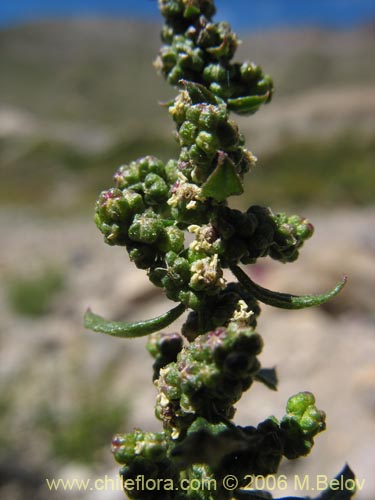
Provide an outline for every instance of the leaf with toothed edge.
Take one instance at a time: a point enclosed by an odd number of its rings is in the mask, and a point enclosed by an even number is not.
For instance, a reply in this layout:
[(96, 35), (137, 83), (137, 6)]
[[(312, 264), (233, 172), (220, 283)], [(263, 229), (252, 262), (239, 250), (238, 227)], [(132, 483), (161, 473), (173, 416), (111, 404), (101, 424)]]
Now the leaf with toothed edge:
[(153, 319), (131, 323), (109, 321), (93, 313), (90, 309), (85, 313), (84, 320), (84, 325), (87, 329), (121, 338), (133, 338), (145, 336), (158, 331), (168, 326), (180, 316), (185, 310), (185, 306), (182, 304), (179, 305), (167, 312)]
[(242, 269), (237, 266), (231, 266), (230, 269), (244, 288), (258, 300), (268, 305), (285, 309), (301, 309), (321, 305), (337, 295), (345, 285), (347, 281), (347, 276), (344, 276), (342, 280), (331, 290), (323, 294), (317, 295), (311, 295), (299, 296), (290, 294), (271, 291), (260, 286), (252, 281)]

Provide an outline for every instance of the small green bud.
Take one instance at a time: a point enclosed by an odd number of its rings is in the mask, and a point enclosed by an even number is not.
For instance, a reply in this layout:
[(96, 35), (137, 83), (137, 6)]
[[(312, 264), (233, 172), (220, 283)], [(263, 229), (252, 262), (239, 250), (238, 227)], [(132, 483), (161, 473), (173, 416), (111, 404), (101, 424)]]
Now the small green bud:
[(204, 54), (201, 49), (197, 48), (196, 49), (190, 50), (186, 53), (180, 56), (179, 61), (179, 65), (182, 69), (187, 70), (191, 70), (195, 72), (200, 73), (204, 66)]
[(214, 132), (216, 128), (218, 121), (218, 110), (216, 106), (210, 105), (206, 105), (208, 106), (203, 106), (199, 117), (199, 121), (198, 125), (200, 130), (204, 130)]
[(228, 61), (232, 58), (238, 45), (237, 37), (232, 31), (228, 23), (224, 22), (218, 23), (208, 23), (201, 32), (197, 41), (198, 44), (205, 49), (212, 59)]
[(162, 280), (163, 287), (165, 288), (167, 292), (171, 292), (174, 301), (178, 295), (174, 294), (182, 289), (186, 288), (190, 278), (190, 266), (188, 261), (182, 257), (178, 257), (174, 260), (173, 264), (168, 266), (167, 271), (165, 275)]
[(241, 79), (245, 82), (249, 84), (253, 84), (255, 81), (259, 80), (262, 76), (262, 69), (258, 66), (251, 62), (245, 61), (240, 67), (240, 71)]
[(185, 121), (181, 126), (178, 132), (178, 137), (179, 135), (181, 145), (186, 146), (192, 145), (194, 143), (197, 136), (197, 127), (192, 123), (188, 121)]
[(134, 220), (129, 229), (128, 234), (130, 239), (134, 241), (144, 243), (151, 244), (155, 243), (162, 234), (164, 230), (163, 222), (159, 219), (154, 216), (147, 214), (143, 214), (135, 216)]
[(200, 309), (202, 304), (202, 300), (200, 296), (192, 291), (181, 291), (178, 295), (179, 300), (186, 306), (184, 307), (194, 310), (198, 310)]
[(155, 261), (157, 256), (154, 248), (148, 245), (144, 244), (138, 244), (137, 246), (133, 245), (128, 245), (128, 251), (130, 260), (135, 263), (136, 266), (140, 269), (149, 269), (153, 265)]
[(166, 179), (169, 183), (170, 184), (174, 184), (178, 179), (178, 162), (175, 160), (169, 160), (165, 166), (165, 171)]
[(202, 15), (209, 19), (215, 14), (215, 8), (213, 0), (197, 0), (188, 2), (185, 0), (159, 0), (159, 7), (162, 14), (169, 22), (173, 23), (180, 21), (186, 20), (189, 24), (195, 21), (201, 15)]
[(107, 224), (101, 220), (97, 213), (95, 216), (95, 223), (104, 236), (105, 242), (110, 245), (126, 245), (127, 241), (127, 228), (123, 228), (118, 224)]
[(114, 180), (116, 185), (119, 189), (123, 189), (138, 183), (140, 182), (140, 175), (139, 170), (137, 165), (134, 162), (129, 165), (124, 165), (119, 167), (114, 176)]
[(317, 409), (313, 404), (312, 406), (308, 407), (304, 413), (299, 423), (304, 432), (310, 435), (314, 435), (321, 431), (325, 429), (325, 413), (322, 411)]
[(315, 403), (315, 398), (313, 394), (309, 392), (302, 392), (288, 399), (287, 406), (286, 405), (287, 414), (287, 418), (294, 418), (299, 424), (302, 429), (305, 433), (314, 435), (325, 427), (325, 414), (316, 408)]
[(129, 189), (123, 191), (123, 197), (126, 201), (132, 214), (138, 214), (142, 213), (145, 209), (145, 206), (141, 195), (140, 194)]
[(177, 59), (175, 51), (170, 47), (163, 47), (160, 51), (160, 56), (162, 63), (163, 70), (167, 73), (168, 73), (172, 70), (175, 65), (177, 61)]
[(160, 238), (158, 242), (158, 249), (164, 252), (172, 251), (178, 253), (184, 248), (184, 232), (175, 226), (170, 226), (165, 229), (163, 234)]
[(212, 82), (209, 86), (209, 89), (213, 94), (218, 96), (223, 99), (227, 99), (230, 94), (230, 91), (227, 84), (225, 83)]
[(195, 105), (189, 106), (186, 112), (186, 119), (190, 122), (195, 125), (198, 125), (201, 112), (202, 108), (202, 105), (199, 104)]
[(303, 220), (301, 224), (297, 225), (296, 229), (296, 233), (297, 237), (303, 240), (310, 238), (313, 234), (314, 232), (314, 228), (312, 224), (305, 220)]
[(190, 103), (190, 99), (188, 94), (185, 90), (178, 95), (174, 101), (173, 105), (169, 106), (169, 112), (173, 119), (177, 124), (179, 126), (185, 121), (187, 112), (189, 108)]
[(172, 85), (177, 85), (180, 80), (187, 76), (183, 69), (179, 66), (176, 65), (169, 73), (168, 76), (168, 82)]
[(114, 245), (124, 245), (127, 241), (127, 233), (128, 227), (134, 214), (139, 212), (143, 212), (144, 206), (141, 195), (131, 190), (126, 190), (122, 191), (116, 188), (102, 192), (99, 197), (96, 207), (95, 223), (105, 237), (105, 241), (109, 244)]
[(131, 216), (131, 212), (127, 200), (124, 198), (123, 193), (120, 189), (112, 188), (107, 191), (103, 191), (100, 195), (96, 207), (96, 211), (99, 216), (102, 220), (107, 222), (116, 221), (123, 221), (127, 220)]
[(201, 148), (195, 143), (189, 149), (189, 156), (192, 162), (196, 164), (201, 167), (209, 167), (212, 161), (216, 151), (210, 154)]
[(225, 68), (220, 64), (210, 64), (205, 67), (203, 74), (203, 78), (205, 82), (209, 84), (214, 82), (225, 83), (228, 79), (228, 70)]
[(196, 143), (198, 147), (211, 157), (212, 155), (216, 154), (218, 149), (219, 149), (219, 142), (216, 136), (215, 135), (205, 131), (201, 131), (196, 138)]
[(115, 455), (115, 459), (120, 463), (127, 464), (139, 456), (146, 460), (156, 462), (163, 459), (166, 455), (167, 445), (163, 432), (158, 434), (154, 433), (146, 432), (137, 429), (133, 432), (128, 434), (120, 434), (115, 436), (112, 441), (112, 451)]
[(150, 173), (146, 175), (144, 182), (144, 186), (145, 200), (149, 205), (159, 205), (166, 202), (168, 198), (169, 189), (165, 181), (158, 174), (154, 173)]

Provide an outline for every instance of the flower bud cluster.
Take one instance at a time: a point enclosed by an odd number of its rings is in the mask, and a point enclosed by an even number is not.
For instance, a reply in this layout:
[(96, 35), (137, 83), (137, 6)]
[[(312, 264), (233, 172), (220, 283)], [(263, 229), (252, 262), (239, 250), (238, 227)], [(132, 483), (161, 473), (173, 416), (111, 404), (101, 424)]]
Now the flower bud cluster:
[(239, 262), (245, 264), (255, 263), (258, 258), (267, 256), (285, 263), (294, 261), (298, 258), (299, 250), (305, 240), (311, 237), (313, 233), (313, 225), (305, 219), (297, 215), (289, 216), (283, 213), (275, 214), (269, 208), (258, 206), (251, 206), (245, 213), (226, 207), (220, 207), (216, 212), (212, 220), (212, 224), (222, 240), (225, 248), (222, 258), (223, 266), (225, 261), (228, 265)]
[[(163, 485), (163, 480), (173, 481), (178, 485), (178, 472), (171, 461), (168, 457), (168, 440), (164, 433), (158, 433), (144, 432), (137, 429), (131, 433), (115, 435), (112, 441), (112, 451), (117, 462), (124, 465), (120, 470), (120, 474), (124, 483), (124, 488), (126, 493), (130, 499), (161, 500), (170, 500), (178, 498), (174, 491), (170, 492), (161, 487), (152, 489), (142, 486), (138, 486), (136, 481), (141, 478), (146, 485), (148, 480), (152, 480), (159, 479), (159, 484)], [(127, 484), (133, 486), (130, 488), (126, 488)]]
[(286, 436), (285, 443), (285, 451), (284, 453), (287, 458), (291, 459), (306, 455), (309, 453), (314, 443), (313, 439), (315, 435), (326, 429), (325, 418), (325, 413), (317, 408), (315, 404), (315, 398), (313, 394), (309, 392), (302, 392), (288, 399), (287, 408), (287, 413), (281, 421), (280, 427), (284, 430)]
[(159, 332), (148, 337), (147, 349), (155, 361), (153, 366), (154, 370), (153, 380), (159, 379), (160, 369), (171, 363), (176, 361), (178, 353), (180, 352), (183, 346), (183, 337), (177, 333), (173, 334), (167, 334)]
[(201, 416), (213, 423), (232, 418), (235, 411), (233, 405), (252, 384), (255, 375), (261, 368), (256, 356), (261, 352), (263, 343), (261, 337), (250, 328), (240, 326), (236, 323), (230, 323), (226, 329), (222, 327), (198, 337), (188, 345), (184, 347), (178, 355), (176, 363), (171, 363), (160, 370), (159, 379), (155, 382), (159, 393), (157, 398), (156, 411), (157, 417), (163, 421), (165, 429), (171, 430), (173, 437), (178, 437), (197, 417)]
[[(186, 438), (171, 451), (171, 455), (179, 466), (186, 467), (194, 463), (206, 464), (217, 481), (221, 485), (225, 476), (232, 475), (238, 479), (238, 485), (244, 487), (248, 482), (244, 481), (250, 474), (267, 476), (276, 473), (283, 457), (290, 458), (297, 458), (308, 454), (311, 449), (313, 436), (325, 429), (324, 413), (316, 408), (314, 396), (310, 393), (303, 392), (291, 397), (287, 404), (287, 414), (279, 421), (274, 417), (269, 417), (256, 427), (250, 426), (245, 427), (228, 425), (222, 422), (218, 423), (210, 423), (207, 419), (199, 417), (192, 423), (188, 429)], [(306, 419), (310, 419), (308, 425)]]
[[(185, 176), (194, 183), (200, 186), (205, 182), (219, 164), (225, 162), (231, 164), (225, 168), (230, 168), (238, 174), (240, 178), (255, 164), (256, 159), (248, 150), (243, 147), (245, 142), (243, 135), (239, 132), (238, 127), (234, 121), (229, 119), (229, 115), (226, 103), (214, 104), (215, 100), (214, 96), (206, 92), (202, 95), (193, 84), (187, 84), (187, 90), (182, 90), (169, 110), (177, 126), (177, 138), (181, 147), (179, 163)], [(242, 192), (239, 185), (239, 191), (230, 194), (238, 194)]]
[(239, 43), (229, 24), (224, 22), (213, 23), (212, 19), (215, 9), (212, 2), (208, 0), (159, 0), (159, 4), (166, 21), (162, 34), (162, 39), (165, 45), (161, 49), (155, 65), (167, 79), (170, 84), (177, 85), (181, 79), (203, 84), (214, 94), (228, 103), (229, 107), (238, 113), (247, 114), (255, 112), (259, 108), (250, 99), (254, 96), (264, 96), (263, 102), (268, 102), (271, 98), (273, 87), (272, 79), (263, 73), (260, 67), (251, 62), (239, 63), (230, 63)]

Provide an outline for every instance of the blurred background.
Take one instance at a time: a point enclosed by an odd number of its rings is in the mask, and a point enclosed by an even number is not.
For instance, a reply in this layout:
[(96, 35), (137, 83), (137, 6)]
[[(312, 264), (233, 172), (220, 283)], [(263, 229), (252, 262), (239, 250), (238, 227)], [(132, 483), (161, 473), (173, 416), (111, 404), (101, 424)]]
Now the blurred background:
[[(173, 125), (165, 109), (157, 104), (176, 95), (151, 66), (159, 47), (160, 20), (156, 0), (67, 0), (60, 2), (37, 0), (1, 1), (0, 6), (0, 315), (0, 497), (5, 500), (57, 498), (121, 499), (124, 495), (109, 484), (105, 491), (96, 491), (91, 482), (87, 488), (49, 490), (45, 478), (84, 479), (117, 478), (117, 469), (108, 446), (114, 433), (139, 427), (154, 431), (161, 430), (153, 415), (155, 393), (151, 380), (151, 361), (144, 349), (145, 340), (123, 341), (84, 331), (81, 318), (88, 305), (107, 318), (132, 320), (151, 317), (171, 307), (140, 271), (131, 266), (123, 249), (106, 247), (93, 222), (93, 207), (99, 191), (112, 186), (112, 175), (119, 165), (146, 154), (154, 154), (165, 160), (179, 153), (172, 135)], [(249, 147), (258, 158), (258, 166), (246, 178), (246, 193), (231, 204), (242, 209), (257, 203), (307, 216), (317, 229), (295, 265), (263, 262), (251, 270), (259, 283), (269, 288), (296, 293), (315, 293), (330, 288), (347, 272), (350, 281), (340, 296), (322, 308), (292, 313), (264, 307), (258, 328), (265, 341), (262, 364), (279, 368), (280, 388), (276, 394), (256, 386), (239, 402), (236, 422), (252, 426), (271, 414), (282, 416), (287, 397), (301, 390), (312, 390), (327, 415), (327, 431), (318, 437), (311, 457), (283, 464), (280, 472), (290, 478), (288, 492), (293, 494), (293, 477), (310, 474), (313, 482), (318, 474), (334, 477), (347, 461), (364, 485), (357, 498), (372, 499), (374, 492), (374, 306), (374, 125), (375, 95), (374, 34), (375, 4), (373, 0), (232, 0), (217, 0), (218, 20), (229, 20), (242, 41), (236, 59), (257, 61), (274, 78), (276, 90), (273, 102), (249, 118), (237, 119)], [(315, 496), (312, 490), (295, 494)]]

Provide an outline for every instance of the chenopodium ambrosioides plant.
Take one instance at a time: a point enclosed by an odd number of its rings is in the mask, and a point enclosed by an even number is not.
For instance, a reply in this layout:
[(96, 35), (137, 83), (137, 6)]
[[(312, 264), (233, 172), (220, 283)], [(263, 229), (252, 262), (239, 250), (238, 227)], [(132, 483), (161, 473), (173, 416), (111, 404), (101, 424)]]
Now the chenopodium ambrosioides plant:
[[(337, 294), (344, 286), (345, 278), (332, 290), (322, 295), (298, 296), (270, 291), (253, 282), (240, 266), (252, 264), (267, 256), (284, 263), (295, 261), (303, 244), (313, 234), (313, 226), (301, 216), (276, 213), (264, 206), (251, 206), (244, 212), (228, 207), (227, 197), (243, 193), (243, 178), (256, 162), (256, 158), (245, 146), (245, 140), (229, 113), (250, 115), (272, 100), (273, 82), (257, 64), (232, 62), (239, 41), (227, 23), (211, 21), (216, 9), (213, 0), (159, 0), (159, 7), (166, 21), (161, 34), (163, 44), (155, 65), (169, 83), (179, 89), (176, 99), (166, 105), (176, 125), (176, 137), (181, 147), (180, 156), (165, 163), (152, 156), (145, 156), (119, 168), (114, 176), (115, 186), (101, 193), (97, 202), (95, 220), (107, 244), (124, 246), (137, 267), (146, 271), (151, 282), (164, 290), (167, 297), (178, 304), (168, 312), (156, 318), (134, 323), (110, 322), (88, 311), (85, 317), (86, 328), (118, 337), (132, 338), (151, 334), (147, 347), (154, 360), (154, 382), (158, 392), (155, 411), (163, 426), (163, 432), (153, 433), (140, 430), (115, 436), (111, 445), (115, 458), (120, 463), (125, 492), (130, 499), (165, 500), (222, 500), (255, 498), (271, 498), (270, 494), (249, 488), (249, 477), (275, 474), (283, 457), (293, 459), (308, 455), (313, 445), (315, 436), (325, 429), (325, 413), (316, 407), (314, 394), (302, 391), (287, 400), (285, 415), (279, 420), (273, 416), (254, 426), (241, 427), (234, 424), (235, 404), (256, 380), (276, 391), (277, 379), (275, 369), (262, 369), (257, 356), (262, 352), (263, 340), (255, 330), (261, 303), (285, 309), (298, 309), (322, 304)], [(189, 311), (181, 334), (158, 333), (185, 312)], [(354, 476), (347, 465), (337, 478), (353, 480)], [(351, 498), (355, 488), (340, 489), (341, 498)], [(224, 277), (223, 269), (229, 269), (236, 280), (228, 282)], [(337, 491), (327, 490), (324, 498), (334, 497)]]

